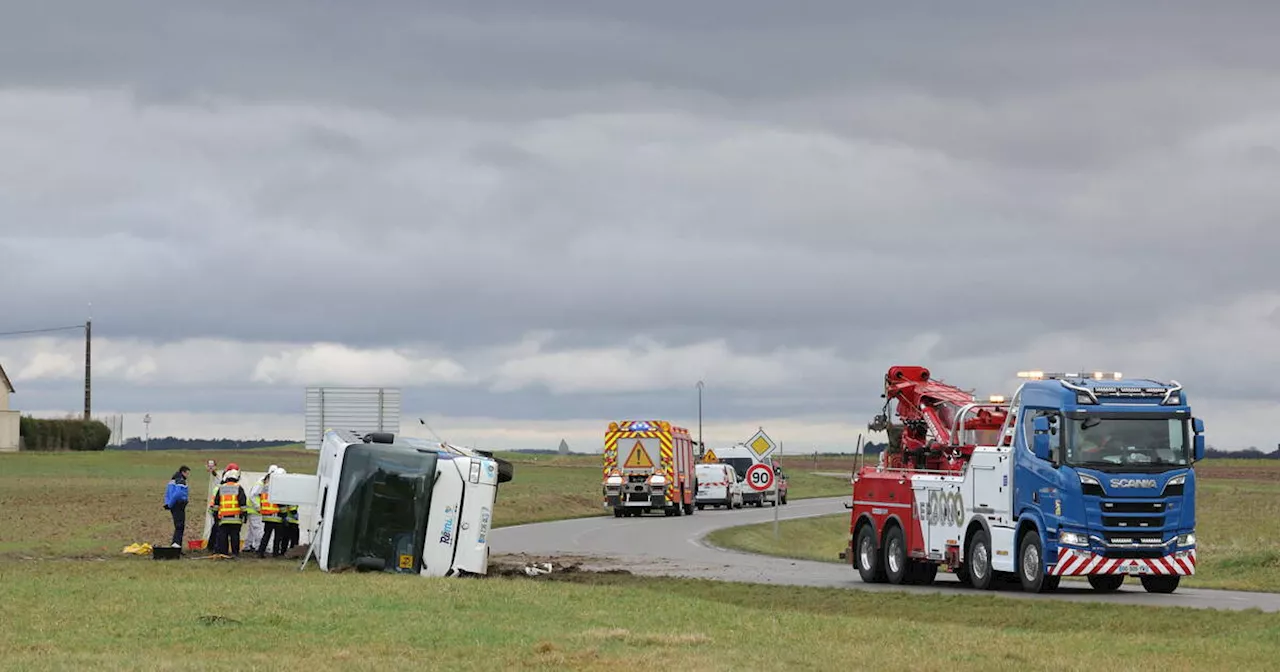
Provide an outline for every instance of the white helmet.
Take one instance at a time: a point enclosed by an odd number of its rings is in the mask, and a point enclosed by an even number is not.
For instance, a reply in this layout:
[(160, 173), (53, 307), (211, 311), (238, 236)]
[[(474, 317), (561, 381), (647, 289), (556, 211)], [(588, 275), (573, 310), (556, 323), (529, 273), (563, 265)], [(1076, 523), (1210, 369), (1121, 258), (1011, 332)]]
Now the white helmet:
[(276, 472), (279, 468), (277, 465), (273, 464), (271, 465), (270, 465), (267, 471), (268, 475)]
[(275, 473), (282, 474), (287, 474), (287, 470), (281, 467), (276, 467), (275, 469)]
[(226, 472), (224, 476), (225, 479), (229, 480), (233, 479), (238, 481), (240, 477), (240, 472), (237, 468)]

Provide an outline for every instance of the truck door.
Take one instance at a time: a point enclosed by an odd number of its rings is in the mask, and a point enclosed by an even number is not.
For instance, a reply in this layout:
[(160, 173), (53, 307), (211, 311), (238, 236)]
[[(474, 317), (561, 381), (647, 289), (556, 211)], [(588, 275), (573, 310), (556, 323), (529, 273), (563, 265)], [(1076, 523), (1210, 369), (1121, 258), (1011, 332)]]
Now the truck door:
[(1053, 449), (1051, 460), (1060, 460), (1064, 426), (1058, 411), (1050, 409), (1024, 409), (1015, 441), (1016, 457), (1015, 511), (1019, 513), (1028, 510), (1038, 511), (1047, 529), (1057, 529), (1061, 515), (1061, 495), (1057, 487), (1057, 471), (1053, 467), (1053, 463), (1036, 458), (1032, 451), (1034, 433), (1033, 422), (1036, 417), (1048, 417), (1052, 427), (1058, 430), (1057, 434), (1049, 436)]

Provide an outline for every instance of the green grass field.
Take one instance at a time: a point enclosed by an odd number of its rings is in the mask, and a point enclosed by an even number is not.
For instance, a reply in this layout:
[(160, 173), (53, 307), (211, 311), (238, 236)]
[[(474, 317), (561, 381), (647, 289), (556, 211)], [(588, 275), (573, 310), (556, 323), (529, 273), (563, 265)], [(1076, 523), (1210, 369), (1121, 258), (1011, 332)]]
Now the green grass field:
[[(605, 670), (680, 665), (696, 669), (1077, 670), (1097, 667), (1097, 655), (1105, 651), (1107, 664), (1128, 670), (1270, 669), (1280, 657), (1280, 622), (1274, 614), (1147, 608), (967, 595), (924, 596), (568, 572), (535, 579), (497, 574), (481, 580), (430, 580), (384, 574), (299, 572), (297, 561), (186, 559), (167, 563), (119, 553), (124, 544), (167, 537), (167, 514), (159, 504), (164, 482), (181, 461), (198, 468), (208, 457), (258, 471), (274, 462), (298, 473), (313, 470), (315, 455), (299, 451), (255, 451), (247, 455), (140, 453), (0, 455), (0, 505), (12, 515), (0, 529), (0, 601), (9, 617), (0, 621), (0, 668), (29, 670), (94, 669), (383, 669), (411, 665), (433, 669)], [(517, 480), (499, 496), (505, 524), (595, 512), (599, 467), (583, 459), (517, 455)], [(810, 476), (830, 494), (849, 494), (846, 479)], [(1263, 503), (1268, 491), (1246, 482), (1221, 486), (1253, 490)], [(807, 480), (799, 467), (789, 466), (793, 488)], [(577, 487), (587, 488), (581, 501), (560, 499)], [(1255, 521), (1276, 512), (1264, 507), (1249, 517)]]
[[(211, 458), (221, 467), (233, 461), (246, 471), (263, 471), (274, 463), (294, 473), (315, 473), (317, 455), (299, 447), (225, 453), (218, 451), (132, 451), (81, 453), (52, 453), (30, 452), (0, 456), (0, 505), (18, 524), (0, 526), (0, 557), (110, 556), (132, 542), (157, 543), (167, 538), (172, 528), (168, 512), (162, 509), (164, 483), (181, 464), (192, 467), (193, 493), (207, 493), (208, 477), (202, 465)], [(495, 527), (568, 518), (605, 515), (600, 496), (601, 470), (599, 456), (581, 455), (564, 456), (498, 453), (515, 464), (515, 479), (500, 488), (494, 515)], [(848, 494), (847, 480), (796, 472), (790, 476), (790, 499)], [(188, 532), (202, 529), (202, 510), (197, 506), (188, 507)]]
[[(1243, 473), (1238, 472), (1235, 465), (1210, 464), (1204, 469), (1197, 490), (1197, 535), (1198, 539), (1197, 574), (1183, 580), (1182, 585), (1192, 587), (1280, 592), (1280, 465), (1253, 464)], [(780, 522), (778, 539), (774, 537), (773, 522), (725, 529), (712, 533), (707, 540), (721, 547), (793, 558), (831, 562), (844, 562), (837, 557), (849, 540), (850, 516), (846, 513), (815, 518)]]

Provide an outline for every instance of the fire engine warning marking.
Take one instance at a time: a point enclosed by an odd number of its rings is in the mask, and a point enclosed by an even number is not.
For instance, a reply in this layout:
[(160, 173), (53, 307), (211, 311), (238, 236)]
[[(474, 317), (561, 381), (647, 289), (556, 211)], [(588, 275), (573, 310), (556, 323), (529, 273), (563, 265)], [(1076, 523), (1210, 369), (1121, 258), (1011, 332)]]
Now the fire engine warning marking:
[(637, 440), (629, 455), (624, 463), (624, 468), (652, 468), (654, 465), (648, 453), (645, 449), (642, 442)]

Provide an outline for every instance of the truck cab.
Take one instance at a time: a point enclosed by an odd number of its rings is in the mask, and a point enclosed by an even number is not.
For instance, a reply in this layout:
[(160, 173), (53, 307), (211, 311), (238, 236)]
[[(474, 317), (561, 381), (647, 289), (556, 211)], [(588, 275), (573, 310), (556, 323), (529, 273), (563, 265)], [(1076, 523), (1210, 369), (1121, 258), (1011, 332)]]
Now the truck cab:
[(276, 503), (313, 506), (318, 513), (308, 559), (313, 553), (323, 572), (349, 568), (440, 577), (486, 574), (488, 565), (488, 536), (499, 483), (512, 480), (511, 465), (487, 453), (378, 432), (360, 436), (348, 431), (330, 430), (324, 432), (316, 475), (273, 476), (272, 498)]
[(1204, 456), (1204, 423), (1193, 415), (1181, 384), (1147, 379), (1125, 379), (1118, 373), (1069, 374), (1019, 373), (1026, 380), (1010, 402), (1011, 413), (1002, 436), (1011, 439), (1012, 472), (1009, 485), (1016, 556), (992, 563), (994, 569), (1016, 569), (1025, 587), (1046, 580), (1055, 585), (1060, 576), (1085, 576), (1096, 590), (1110, 591), (1119, 588), (1126, 576), (1137, 576), (1148, 592), (1174, 592), (1182, 576), (1194, 574), (1196, 550), (1195, 511), (1196, 480), (1193, 463)]

